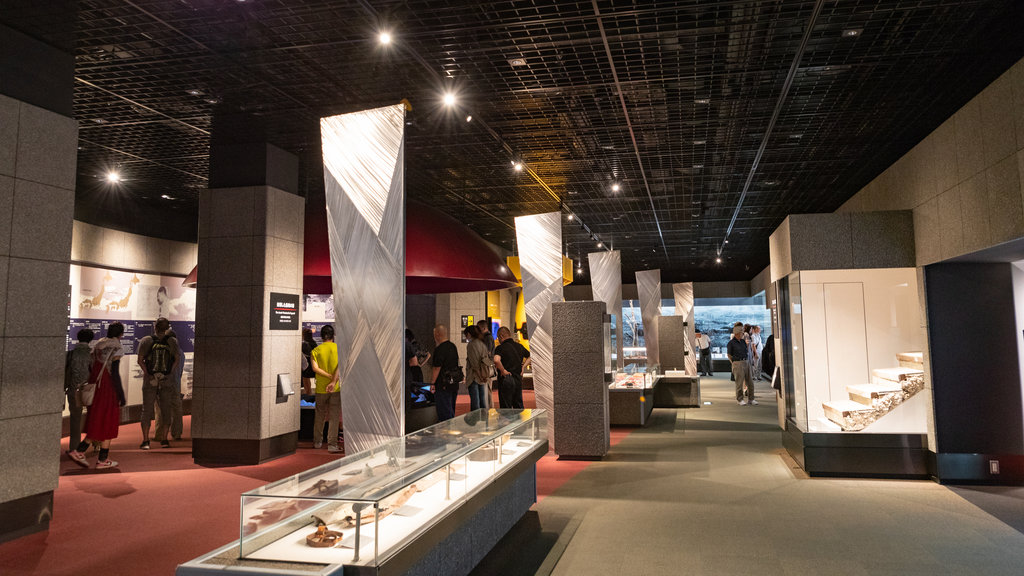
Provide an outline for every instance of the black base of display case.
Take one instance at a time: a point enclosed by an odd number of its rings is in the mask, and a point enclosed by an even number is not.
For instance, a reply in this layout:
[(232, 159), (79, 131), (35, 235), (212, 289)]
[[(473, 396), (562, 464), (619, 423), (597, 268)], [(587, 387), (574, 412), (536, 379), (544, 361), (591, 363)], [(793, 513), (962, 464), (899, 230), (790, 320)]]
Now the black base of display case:
[(0, 524), (0, 543), (5, 542), (48, 529), (53, 507), (53, 490), (0, 503), (0, 516), (3, 520)]
[(786, 427), (782, 432), (782, 441), (787, 451), (807, 474), (813, 477), (889, 478), (899, 479), (929, 479), (927, 440), (926, 435), (918, 434), (807, 433), (799, 430), (792, 420), (787, 420)]
[(928, 451), (928, 469), (933, 479), (942, 484), (954, 484), (1015, 486), (1024, 485), (1024, 455), (1016, 454), (949, 453), (935, 453)]

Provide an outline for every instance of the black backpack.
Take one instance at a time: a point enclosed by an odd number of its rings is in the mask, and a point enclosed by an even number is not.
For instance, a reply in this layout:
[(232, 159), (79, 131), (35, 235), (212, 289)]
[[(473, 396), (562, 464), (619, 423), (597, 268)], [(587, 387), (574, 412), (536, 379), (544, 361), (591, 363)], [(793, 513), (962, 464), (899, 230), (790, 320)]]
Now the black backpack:
[(174, 355), (172, 350), (168, 343), (169, 335), (165, 335), (162, 339), (157, 339), (154, 337), (152, 345), (146, 358), (146, 362), (147, 370), (152, 374), (170, 374), (172, 366), (174, 362)]

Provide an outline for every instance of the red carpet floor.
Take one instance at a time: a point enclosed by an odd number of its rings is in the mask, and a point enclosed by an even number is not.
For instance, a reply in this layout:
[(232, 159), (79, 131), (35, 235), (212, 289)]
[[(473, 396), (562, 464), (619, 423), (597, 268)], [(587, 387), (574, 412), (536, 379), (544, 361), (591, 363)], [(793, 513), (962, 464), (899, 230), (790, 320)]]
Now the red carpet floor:
[[(177, 565), (239, 538), (239, 493), (338, 458), (323, 450), (314, 450), (309, 442), (301, 443), (297, 453), (261, 465), (216, 468), (199, 466), (192, 461), (187, 416), (185, 438), (167, 449), (140, 450), (141, 432), (137, 424), (121, 426), (120, 436), (112, 445), (111, 458), (121, 462), (118, 469), (99, 471), (81, 468), (62, 456), (59, 483), (54, 495), (54, 517), (49, 530), (0, 545), (0, 574), (6, 576), (57, 575), (172, 575)], [(559, 460), (550, 453), (538, 463), (538, 499), (551, 493), (591, 463)], [(468, 396), (460, 396), (457, 413), (468, 412)], [(612, 430), (613, 445), (628, 434), (628, 430)], [(532, 391), (526, 391), (524, 401), (529, 408), (535, 404)], [(95, 463), (95, 453), (90, 453), (90, 464)], [(67, 449), (65, 438), (60, 450)]]

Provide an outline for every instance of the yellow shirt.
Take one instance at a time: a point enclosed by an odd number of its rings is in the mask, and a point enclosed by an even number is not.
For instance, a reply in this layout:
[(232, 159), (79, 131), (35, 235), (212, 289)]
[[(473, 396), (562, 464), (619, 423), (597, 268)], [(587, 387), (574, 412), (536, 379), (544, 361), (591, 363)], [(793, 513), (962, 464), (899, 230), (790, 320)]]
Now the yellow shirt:
[[(322, 370), (333, 375), (337, 368), (338, 364), (337, 345), (333, 342), (325, 342), (313, 349), (311, 355), (317, 366)], [(315, 379), (315, 393), (320, 394), (327, 393), (327, 386), (332, 379), (323, 376), (317, 372)]]

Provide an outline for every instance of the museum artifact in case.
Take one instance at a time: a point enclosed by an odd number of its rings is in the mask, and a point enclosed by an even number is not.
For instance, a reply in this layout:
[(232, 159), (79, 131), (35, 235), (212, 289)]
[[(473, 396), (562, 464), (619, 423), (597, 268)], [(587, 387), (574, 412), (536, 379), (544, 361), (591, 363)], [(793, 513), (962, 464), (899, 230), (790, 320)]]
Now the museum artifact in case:
[[(330, 567), (344, 566), (344, 574), (377, 573), (379, 568), (507, 472), (530, 466), (547, 451), (547, 413), (543, 410), (481, 409), (266, 485), (241, 495), (240, 540), (234, 545), (235, 557), (248, 573), (281, 562), (319, 565), (318, 573), (335, 573)], [(209, 566), (212, 554), (189, 564)], [(179, 569), (179, 574), (199, 573), (186, 570)]]

